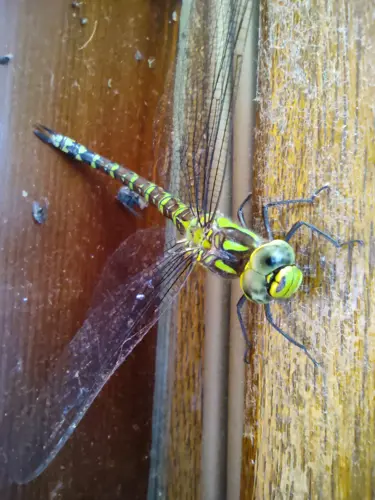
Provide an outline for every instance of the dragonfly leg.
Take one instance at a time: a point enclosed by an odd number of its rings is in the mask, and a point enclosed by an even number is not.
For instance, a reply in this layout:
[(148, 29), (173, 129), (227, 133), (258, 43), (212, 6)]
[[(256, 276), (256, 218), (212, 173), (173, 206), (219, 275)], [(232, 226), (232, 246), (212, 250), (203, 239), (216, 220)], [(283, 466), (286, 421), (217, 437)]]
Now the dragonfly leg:
[(361, 240), (349, 240), (345, 242), (341, 243), (328, 234), (324, 232), (315, 226), (307, 222), (303, 221), (297, 221), (288, 232), (284, 239), (288, 242), (302, 226), (308, 227), (311, 231), (316, 233), (328, 240), (332, 244), (337, 248), (347, 245), (352, 245), (356, 243), (363, 246), (364, 242)]
[(273, 202), (271, 202), (263, 206), (263, 218), (268, 237), (270, 240), (274, 239), (273, 233), (270, 225), (268, 212), (269, 208), (277, 206), (281, 206), (288, 205), (304, 203), (312, 204), (317, 196), (324, 190), (330, 190), (330, 185), (324, 185), (324, 186), (315, 191), (310, 198), (305, 198), (289, 200), (285, 200)]
[(244, 320), (242, 316), (242, 309), (245, 304), (247, 301), (246, 295), (242, 295), (237, 304), (237, 313), (242, 333), (245, 341), (246, 347), (246, 349), (244, 355), (244, 362), (249, 365), (249, 361), (248, 356), (250, 352), (251, 348), (251, 343), (248, 334), (247, 329), (245, 325)]
[(250, 200), (252, 196), (252, 195), (251, 191), (243, 201), (239, 207), (237, 212), (237, 216), (239, 220), (242, 227), (246, 228), (248, 227), (245, 221), (243, 211), (244, 207)]
[(266, 304), (265, 307), (265, 312), (267, 320), (276, 331), (277, 331), (285, 338), (294, 345), (302, 350), (307, 356), (314, 364), (315, 366), (319, 367), (320, 365), (312, 356), (304, 345), (298, 342), (281, 329), (275, 322), (271, 311), (270, 304)]

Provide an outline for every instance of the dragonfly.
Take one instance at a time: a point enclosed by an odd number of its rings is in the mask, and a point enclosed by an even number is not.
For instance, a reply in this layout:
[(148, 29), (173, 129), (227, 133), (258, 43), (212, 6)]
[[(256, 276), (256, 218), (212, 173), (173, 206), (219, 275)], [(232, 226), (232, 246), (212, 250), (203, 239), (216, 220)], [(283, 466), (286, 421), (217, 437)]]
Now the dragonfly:
[[(39, 395), (33, 407), (13, 425), (17, 430), (17, 457), (13, 460), (12, 473), (15, 482), (24, 483), (35, 478), (47, 467), (64, 445), (105, 383), (172, 303), (197, 265), (225, 279), (238, 279), (243, 293), (237, 305), (238, 316), (248, 352), (251, 344), (244, 319), (244, 307), (249, 301), (264, 306), (266, 318), (273, 328), (300, 350), (318, 367), (317, 362), (305, 346), (277, 324), (272, 314), (271, 303), (291, 299), (300, 288), (303, 276), (290, 241), (303, 226), (338, 247), (361, 242), (356, 240), (342, 243), (308, 222), (300, 221), (294, 224), (283, 239), (274, 239), (268, 212), (271, 207), (303, 203), (312, 204), (318, 195), (329, 187), (325, 185), (306, 198), (267, 203), (262, 209), (267, 237), (262, 237), (247, 226), (243, 210), (251, 197), (247, 197), (238, 209), (238, 222), (219, 212), (218, 205), (231, 152), (227, 146), (232, 130), (231, 114), (235, 98), (244, 42), (249, 20), (249, 0), (233, 0), (225, 18), (225, 29), (219, 26), (217, 12), (207, 21), (202, 12), (202, 2), (197, 2), (189, 26), (188, 34), (193, 44), (199, 25), (214, 25), (206, 54), (201, 50), (190, 70), (188, 86), (184, 81), (176, 82), (175, 92), (181, 99), (169, 150), (179, 165), (180, 177), (172, 176), (168, 191), (126, 167), (107, 159), (76, 141), (41, 124), (36, 125), (34, 132), (39, 139), (74, 159), (119, 181), (130, 191), (155, 208), (175, 226), (177, 238), (163, 244), (163, 230), (156, 228), (136, 232), (116, 251), (115, 262), (125, 260), (131, 270), (129, 277), (94, 307), (55, 365), (49, 382)], [(142, 250), (151, 242), (157, 247), (152, 261)], [(42, 422), (42, 431), (38, 433), (26, 422)], [(210, 65), (213, 77), (209, 79), (202, 76)], [(218, 10), (226, 1), (217, 2)], [(192, 125), (183, 129), (182, 122)]]

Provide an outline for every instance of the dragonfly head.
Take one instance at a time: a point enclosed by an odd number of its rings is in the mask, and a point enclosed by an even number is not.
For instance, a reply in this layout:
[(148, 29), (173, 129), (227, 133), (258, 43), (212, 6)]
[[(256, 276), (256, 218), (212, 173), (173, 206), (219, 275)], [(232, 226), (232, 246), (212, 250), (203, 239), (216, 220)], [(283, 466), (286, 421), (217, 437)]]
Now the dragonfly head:
[(297, 292), (302, 282), (303, 276), (302, 272), (295, 264), (295, 255), (291, 246), (286, 242), (282, 240), (274, 240), (264, 244), (259, 247), (252, 253), (243, 273), (240, 278), (241, 287), (246, 297), (251, 301), (262, 304), (266, 304), (274, 300), (284, 300), (288, 299)]

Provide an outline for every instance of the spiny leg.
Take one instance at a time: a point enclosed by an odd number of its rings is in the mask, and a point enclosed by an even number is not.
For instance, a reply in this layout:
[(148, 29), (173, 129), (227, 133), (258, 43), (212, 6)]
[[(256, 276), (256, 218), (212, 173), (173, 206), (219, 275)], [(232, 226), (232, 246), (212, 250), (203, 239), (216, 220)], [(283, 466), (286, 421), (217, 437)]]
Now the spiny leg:
[(297, 221), (288, 232), (284, 239), (288, 242), (295, 234), (297, 230), (304, 226), (308, 227), (311, 231), (316, 233), (328, 240), (332, 244), (337, 248), (347, 245), (352, 245), (356, 243), (363, 246), (364, 242), (361, 240), (349, 240), (345, 242), (341, 243), (328, 234), (324, 232), (315, 226), (307, 222), (303, 221)]
[(309, 198), (305, 198), (290, 200), (285, 200), (273, 202), (267, 203), (269, 204), (264, 205), (263, 210), (263, 218), (268, 237), (270, 240), (274, 239), (272, 231), (269, 220), (268, 212), (269, 208), (279, 206), (297, 204), (301, 203), (305, 203), (312, 204), (317, 196), (324, 190), (330, 190), (330, 185), (324, 185), (324, 186), (315, 191), (313, 195)]
[[(352, 245), (356, 243), (362, 245), (365, 243), (361, 240), (351, 240), (341, 243), (328, 234), (324, 232), (315, 226), (309, 223), (303, 221), (299, 221), (293, 225), (285, 237), (285, 241), (289, 241), (295, 234), (297, 230), (303, 226), (308, 227), (311, 231), (316, 233), (326, 239), (337, 248), (347, 245)], [(288, 340), (295, 345), (304, 351), (309, 358), (313, 361), (316, 366), (320, 366), (312, 356), (311, 356), (304, 345), (297, 342), (276, 325), (271, 312), (270, 304), (266, 304), (265, 307), (266, 318), (271, 325)]]
[(266, 304), (265, 307), (265, 312), (267, 320), (275, 330), (279, 332), (282, 335), (290, 342), (294, 345), (302, 350), (314, 364), (315, 366), (319, 367), (320, 365), (312, 356), (304, 345), (298, 342), (281, 329), (275, 322), (271, 311), (270, 304)]
[[(304, 345), (298, 342), (290, 336), (279, 327), (278, 327), (273, 318), (272, 313), (270, 308), (270, 304), (265, 304), (265, 312), (267, 320), (271, 325), (275, 329), (281, 334), (290, 342), (294, 345), (302, 350), (314, 364), (316, 366), (321, 366), (312, 356)], [(244, 362), (249, 364), (248, 356), (252, 346), (250, 341), (246, 327), (243, 320), (242, 313), (242, 309), (247, 300), (246, 296), (244, 294), (239, 300), (237, 304), (237, 313), (240, 325), (242, 332), (246, 345), (246, 349), (244, 355)]]
[(242, 227), (246, 228), (248, 227), (245, 221), (243, 211), (244, 207), (250, 200), (252, 196), (252, 195), (251, 191), (243, 201), (239, 207), (237, 212), (237, 216), (239, 220)]
[(247, 301), (246, 295), (242, 295), (237, 304), (237, 313), (241, 329), (245, 342), (246, 345), (246, 349), (244, 355), (244, 362), (249, 365), (248, 355), (251, 349), (251, 343), (248, 334), (242, 315), (242, 309), (244, 305)]

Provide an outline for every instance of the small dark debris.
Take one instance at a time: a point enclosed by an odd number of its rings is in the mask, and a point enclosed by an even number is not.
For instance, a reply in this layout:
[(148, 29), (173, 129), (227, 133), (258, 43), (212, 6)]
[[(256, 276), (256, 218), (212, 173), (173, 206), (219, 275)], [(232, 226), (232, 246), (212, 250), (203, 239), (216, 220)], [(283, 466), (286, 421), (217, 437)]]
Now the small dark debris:
[(35, 221), (39, 224), (43, 224), (46, 222), (48, 214), (48, 203), (44, 201), (44, 205), (36, 201), (34, 201), (32, 207), (32, 215)]
[(82, 2), (77, 1), (73, 1), (71, 5), (73, 9), (74, 8), (80, 9), (79, 8), (81, 7), (82, 3)]
[(140, 61), (144, 59), (144, 57), (140, 51), (138, 50), (137, 50), (134, 57), (135, 57), (136, 61)]
[(13, 54), (7, 54), (3, 56), (0, 56), (0, 65), (5, 65), (9, 64), (9, 63), (13, 58), (14, 57)]
[(84, 17), (80, 19), (80, 22), (83, 27), (85, 25), (88, 24), (88, 18), (86, 17)]

